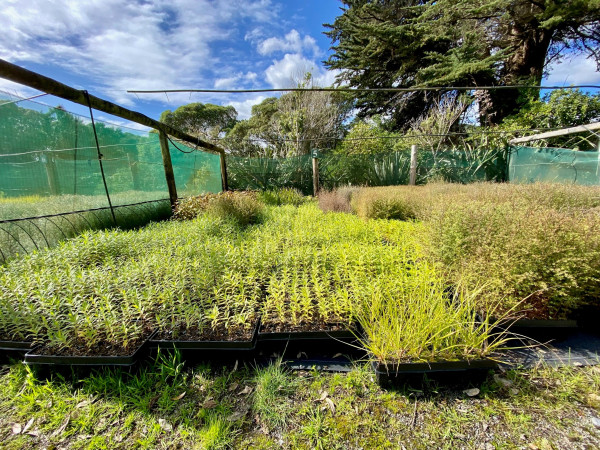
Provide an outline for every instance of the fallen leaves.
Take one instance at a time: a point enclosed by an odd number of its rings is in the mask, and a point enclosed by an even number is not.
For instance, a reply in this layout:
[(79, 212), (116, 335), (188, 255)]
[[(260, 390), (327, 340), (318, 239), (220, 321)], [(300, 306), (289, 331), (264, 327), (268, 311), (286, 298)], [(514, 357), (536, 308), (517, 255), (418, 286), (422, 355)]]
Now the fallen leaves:
[(251, 393), (252, 392), (252, 388), (251, 387), (246, 385), (244, 388), (238, 395), (246, 395)]
[(204, 409), (212, 409), (217, 406), (217, 402), (211, 397), (209, 397), (203, 402), (202, 407)]
[(182, 399), (186, 394), (185, 390), (184, 392), (183, 392), (179, 395), (171, 398), (172, 401), (178, 401)]
[(63, 422), (59, 428), (54, 431), (51, 435), (53, 437), (59, 436), (66, 428), (68, 425), (70, 421), (71, 416), (69, 415), (68, 415)]

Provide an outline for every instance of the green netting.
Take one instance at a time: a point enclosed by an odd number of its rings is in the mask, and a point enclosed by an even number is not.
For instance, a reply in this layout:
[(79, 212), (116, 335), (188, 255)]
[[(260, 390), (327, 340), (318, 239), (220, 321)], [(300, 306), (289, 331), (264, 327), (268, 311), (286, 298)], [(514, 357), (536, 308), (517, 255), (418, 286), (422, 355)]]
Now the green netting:
[[(408, 184), (410, 167), (410, 150), (392, 153), (369, 155), (344, 155), (333, 153), (321, 155), (319, 159), (319, 176), (320, 184), (325, 190), (345, 185), (357, 185), (376, 186)], [(418, 153), (417, 176), (417, 183), (422, 184), (433, 179), (464, 183), (479, 181), (504, 181), (506, 172), (506, 150), (452, 150), (428, 151), (422, 150)], [(295, 188), (306, 194), (312, 193), (312, 163), (310, 154), (282, 159), (227, 157), (229, 184), (232, 189), (270, 189), (284, 187)]]
[(544, 182), (555, 182), (585, 185), (600, 185), (600, 153), (596, 151), (576, 151), (567, 149), (551, 148), (512, 147), (510, 152), (508, 176), (509, 181), (521, 183)]
[[(31, 101), (25, 101), (7, 94), (0, 94), (0, 262), (10, 256), (50, 245), (87, 229), (114, 225), (111, 211), (101, 210), (109, 205), (100, 168), (98, 152), (90, 119)], [(166, 183), (158, 134), (133, 130), (96, 120), (96, 128), (107, 186), (119, 228), (129, 228), (170, 215), (169, 195)], [(218, 155), (197, 151), (178, 143), (170, 145), (170, 150), (179, 197), (221, 191), (220, 159)], [(93, 211), (75, 216), (72, 211)], [(33, 219), (41, 216), (56, 216), (43, 219)], [(125, 207), (132, 204), (139, 204), (134, 207)]]

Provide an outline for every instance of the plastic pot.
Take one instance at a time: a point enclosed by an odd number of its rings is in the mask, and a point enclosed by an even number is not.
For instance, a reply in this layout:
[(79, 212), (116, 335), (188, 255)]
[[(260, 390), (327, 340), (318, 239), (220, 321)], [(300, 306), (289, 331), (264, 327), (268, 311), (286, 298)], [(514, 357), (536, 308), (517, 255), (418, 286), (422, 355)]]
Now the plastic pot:
[(258, 320), (254, 327), (251, 339), (244, 341), (211, 341), (207, 340), (199, 341), (173, 340), (164, 340), (154, 339), (150, 340), (150, 347), (172, 348), (182, 350), (209, 350), (228, 351), (232, 350), (236, 351), (253, 350), (256, 345), (260, 324)]
[(167, 340), (152, 339), (149, 344), (152, 349), (152, 354), (154, 357), (159, 350), (176, 350), (180, 352), (182, 359), (192, 363), (210, 360), (210, 361), (229, 362), (240, 359), (244, 360), (253, 357), (258, 337), (258, 332), (260, 325), (260, 321), (256, 321), (251, 339), (244, 341), (211, 341), (207, 340), (203, 341)]

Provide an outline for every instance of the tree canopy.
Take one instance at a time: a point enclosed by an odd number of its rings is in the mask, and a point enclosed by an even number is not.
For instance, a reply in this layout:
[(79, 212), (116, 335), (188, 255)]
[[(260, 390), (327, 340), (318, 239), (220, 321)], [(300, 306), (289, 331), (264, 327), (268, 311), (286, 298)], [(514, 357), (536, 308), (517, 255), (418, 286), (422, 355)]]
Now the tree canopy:
[(217, 137), (223, 132), (230, 130), (237, 123), (237, 112), (233, 106), (221, 106), (208, 103), (192, 103), (178, 107), (175, 111), (167, 110), (162, 113), (160, 117), (160, 121), (174, 127), (193, 135), (202, 138), (213, 139)]
[[(539, 85), (547, 65), (569, 54), (584, 53), (600, 64), (600, 0), (341, 0), (345, 7), (326, 33), (331, 38), (334, 52), (325, 63), (330, 69), (342, 69), (337, 82), (346, 82), (349, 86), (367, 88), (444, 86), (511, 85), (520, 84)], [(379, 114), (389, 116), (392, 128), (407, 128), (411, 120), (422, 115), (446, 94), (431, 91), (410, 93), (366, 92), (356, 94), (359, 118)], [(497, 124), (539, 95), (536, 89), (475, 91), (482, 124)]]
[[(352, 109), (352, 101), (346, 93), (318, 92), (303, 92), (297, 91), (285, 94), (278, 98), (271, 97), (252, 107), (252, 116), (247, 120), (238, 122), (227, 135), (226, 146), (232, 153), (247, 156), (273, 156), (282, 157), (308, 154), (312, 148), (329, 149), (335, 147), (336, 142), (344, 136), (345, 130), (344, 122)], [(299, 87), (311, 87), (313, 82), (311, 74), (307, 73), (298, 84)]]

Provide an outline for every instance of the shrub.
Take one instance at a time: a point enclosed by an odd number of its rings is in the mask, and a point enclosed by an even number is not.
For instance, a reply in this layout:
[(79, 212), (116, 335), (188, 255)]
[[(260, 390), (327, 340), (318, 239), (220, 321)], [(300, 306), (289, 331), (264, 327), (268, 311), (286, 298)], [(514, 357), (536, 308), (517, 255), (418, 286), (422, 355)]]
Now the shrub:
[(458, 202), (448, 199), (446, 204), (437, 204), (428, 221), (429, 253), (446, 267), (451, 278), (464, 277), (471, 287), (482, 286), (480, 297), (480, 306), (487, 308), (492, 304), (500, 302), (504, 311), (517, 307), (531, 318), (565, 318), (570, 316), (573, 310), (597, 301), (600, 295), (600, 216), (597, 211), (573, 208), (557, 209), (524, 201), (522, 197), (509, 201), (495, 203), (473, 200)]
[(368, 188), (359, 190), (352, 198), (352, 206), (357, 215), (365, 219), (386, 219), (407, 220), (416, 218), (416, 213), (414, 205), (403, 195), (397, 195), (398, 190), (387, 191), (382, 188)]
[(352, 211), (351, 202), (351, 195), (344, 195), (347, 191), (343, 192), (340, 188), (336, 190), (328, 191), (321, 191), (318, 196), (318, 203), (321, 210), (325, 212), (338, 212), (351, 213)]
[(258, 201), (254, 193), (244, 192), (227, 192), (210, 199), (206, 208), (207, 213), (213, 216), (230, 221), (240, 226), (245, 226), (262, 222), (264, 212), (264, 205)]
[(275, 206), (288, 205), (299, 206), (307, 200), (300, 191), (292, 188), (281, 188), (281, 189), (262, 191), (258, 192), (257, 198), (265, 204)]
[(189, 220), (198, 217), (202, 212), (207, 212), (216, 217), (230, 220), (235, 223), (242, 226), (259, 223), (262, 219), (264, 209), (262, 205), (257, 199), (257, 194), (249, 191), (228, 191), (223, 193), (213, 194), (208, 194), (184, 199), (178, 202), (173, 218), (177, 220)]

